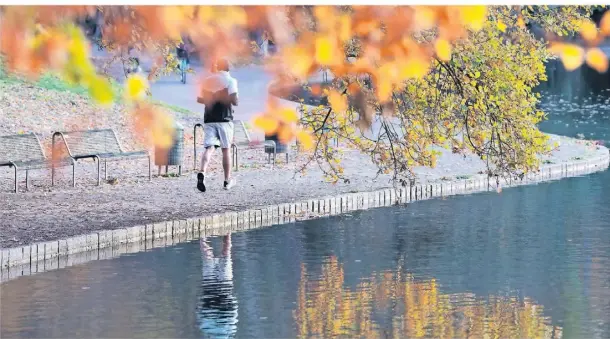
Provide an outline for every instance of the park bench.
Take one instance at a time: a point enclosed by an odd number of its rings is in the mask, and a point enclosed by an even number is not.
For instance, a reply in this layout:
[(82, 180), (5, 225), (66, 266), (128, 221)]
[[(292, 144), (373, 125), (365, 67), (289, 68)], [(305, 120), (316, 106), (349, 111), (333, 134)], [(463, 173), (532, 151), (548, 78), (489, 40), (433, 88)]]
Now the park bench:
[[(243, 122), (239, 120), (233, 120), (234, 128), (234, 132), (233, 141), (231, 146), (233, 151), (232, 154), (232, 163), (236, 172), (239, 168), (238, 161), (238, 147), (248, 147), (250, 144), (250, 137), (248, 132)], [(194, 170), (198, 169), (197, 168), (197, 138), (196, 134), (197, 128), (201, 128), (203, 132), (203, 124), (197, 123), (194, 126), (193, 132), (194, 131), (193, 137), (194, 145)]]
[[(57, 158), (55, 154), (58, 150), (58, 144), (61, 139), (69, 156), (74, 161), (73, 172), (73, 186), (76, 186), (75, 175), (75, 162), (81, 159), (93, 159), (97, 164), (97, 185), (100, 185), (100, 172), (101, 162), (104, 161), (104, 176), (106, 180), (108, 176), (107, 162), (127, 159), (144, 158), (148, 158), (148, 167), (149, 181), (152, 177), (150, 155), (148, 151), (125, 152), (122, 148), (114, 130), (110, 129), (91, 130), (62, 132), (53, 133), (52, 144), (53, 159)], [(54, 183), (54, 175), (55, 167), (52, 165), (52, 186)]]
[[(14, 169), (14, 192), (18, 193), (18, 178), (17, 176), (18, 170), (25, 170), (26, 174), (26, 191), (29, 187), (29, 170), (46, 168), (50, 165), (50, 160), (46, 156), (43, 148), (37, 135), (33, 133), (24, 134), (0, 136), (0, 167), (8, 167)], [(60, 166), (68, 165), (64, 162), (55, 163)]]

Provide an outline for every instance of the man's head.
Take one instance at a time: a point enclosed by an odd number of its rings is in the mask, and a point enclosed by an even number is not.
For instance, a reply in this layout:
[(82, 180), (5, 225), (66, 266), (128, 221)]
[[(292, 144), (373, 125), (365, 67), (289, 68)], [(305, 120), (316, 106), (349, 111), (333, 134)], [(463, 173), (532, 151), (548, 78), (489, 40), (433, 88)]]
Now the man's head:
[(230, 70), (230, 64), (227, 59), (222, 58), (220, 59), (218, 59), (216, 63), (216, 67), (217, 71), (224, 71), (229, 72)]

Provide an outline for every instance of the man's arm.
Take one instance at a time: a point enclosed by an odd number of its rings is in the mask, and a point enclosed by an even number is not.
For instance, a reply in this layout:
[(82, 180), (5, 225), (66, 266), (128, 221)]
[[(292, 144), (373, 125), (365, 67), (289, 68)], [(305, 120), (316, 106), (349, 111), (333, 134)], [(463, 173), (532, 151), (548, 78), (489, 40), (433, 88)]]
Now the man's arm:
[(233, 106), (238, 106), (238, 93), (237, 80), (232, 78), (228, 87), (228, 92), (230, 96), (230, 101)]
[(234, 106), (238, 106), (238, 98), (237, 93), (234, 93), (230, 95), (231, 104)]

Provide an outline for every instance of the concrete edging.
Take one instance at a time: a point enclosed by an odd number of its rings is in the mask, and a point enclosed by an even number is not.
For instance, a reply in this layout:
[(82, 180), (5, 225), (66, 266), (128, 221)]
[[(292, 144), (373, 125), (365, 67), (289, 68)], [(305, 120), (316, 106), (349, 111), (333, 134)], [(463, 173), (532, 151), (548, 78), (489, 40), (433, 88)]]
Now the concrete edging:
[[(58, 240), (36, 243), (14, 248), (0, 249), (0, 271), (1, 281), (7, 281), (18, 277), (70, 266), (93, 260), (114, 258), (126, 253), (135, 253), (152, 248), (163, 247), (186, 241), (198, 239), (203, 236), (213, 236), (290, 222), (341, 214), (346, 212), (408, 203), (440, 197), (489, 191), (497, 189), (496, 179), (491, 179), (484, 175), (478, 175), (471, 178), (447, 182), (418, 185), (396, 189), (390, 188), (367, 192), (349, 193), (275, 205), (259, 207), (237, 212), (228, 212), (181, 220), (176, 220), (103, 231)], [(573, 162), (541, 166), (539, 171), (527, 175), (519, 181), (505, 181), (502, 187), (511, 187), (548, 181), (596, 172), (606, 169), (610, 163), (610, 152), (603, 156)]]

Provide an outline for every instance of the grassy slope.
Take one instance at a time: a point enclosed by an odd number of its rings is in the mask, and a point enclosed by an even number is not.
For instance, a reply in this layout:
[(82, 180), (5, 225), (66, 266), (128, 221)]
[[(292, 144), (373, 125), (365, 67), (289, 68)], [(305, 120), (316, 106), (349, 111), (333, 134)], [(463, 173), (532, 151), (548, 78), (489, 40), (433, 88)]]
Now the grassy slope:
[[(27, 84), (34, 85), (41, 88), (53, 91), (62, 92), (68, 92), (76, 94), (80, 96), (89, 98), (87, 89), (82, 86), (78, 85), (73, 86), (67, 83), (57, 76), (51, 73), (44, 73), (37, 81), (33, 82), (17, 76), (7, 74), (2, 66), (0, 64), (0, 88), (8, 84)], [(152, 104), (162, 107), (175, 112), (187, 115), (194, 115), (195, 113), (185, 108), (165, 103), (157, 100), (149, 99)], [(118, 102), (122, 102), (122, 94), (123, 90), (122, 86), (113, 80), (110, 80), (112, 85), (112, 89)]]

